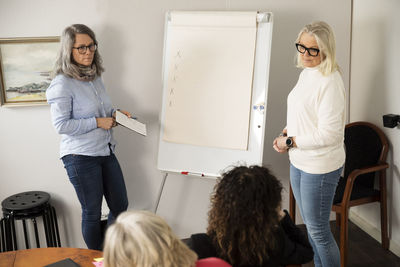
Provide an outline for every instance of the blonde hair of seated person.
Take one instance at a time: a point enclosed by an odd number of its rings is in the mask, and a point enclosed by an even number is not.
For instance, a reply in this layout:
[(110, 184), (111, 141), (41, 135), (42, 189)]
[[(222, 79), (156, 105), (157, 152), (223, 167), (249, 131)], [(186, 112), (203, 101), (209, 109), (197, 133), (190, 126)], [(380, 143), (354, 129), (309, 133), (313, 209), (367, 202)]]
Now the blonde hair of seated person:
[(117, 220), (107, 230), (105, 239), (104, 254), (104, 267), (167, 267), (190, 267), (194, 266), (198, 256), (184, 244), (172, 231), (166, 222), (160, 217), (148, 211), (126, 211), (118, 216)]

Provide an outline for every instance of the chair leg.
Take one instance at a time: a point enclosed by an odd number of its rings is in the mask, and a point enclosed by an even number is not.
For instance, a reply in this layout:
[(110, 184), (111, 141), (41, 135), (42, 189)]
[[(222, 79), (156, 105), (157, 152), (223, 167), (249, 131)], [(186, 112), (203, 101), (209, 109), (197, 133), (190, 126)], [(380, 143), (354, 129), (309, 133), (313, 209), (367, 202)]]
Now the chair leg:
[(49, 206), (48, 209), (49, 228), (50, 235), (51, 239), (51, 245), (52, 247), (56, 247), (56, 238), (54, 225), (54, 221), (51, 209), (51, 206)]
[(48, 217), (47, 211), (44, 211), (43, 215), (42, 215), (44, 227), (44, 231), (45, 233), (46, 243), (47, 247), (52, 247), (52, 243), (50, 234), (49, 230), (50, 224)]
[(36, 242), (36, 247), (39, 248), (40, 248), (40, 244), (38, 232), (37, 223), (36, 218), (32, 218), (32, 222), (34, 227), (35, 238)]
[(291, 218), (293, 222), (294, 223), (295, 223), (296, 217), (296, 203), (292, 189), (292, 188), (289, 182), (290, 189), (289, 196), (289, 213)]
[(347, 258), (348, 238), (348, 210), (342, 210), (341, 214), (340, 233), (340, 259), (341, 267), (346, 267), (347, 262)]
[(23, 226), (23, 230), (24, 234), (25, 242), (26, 249), (30, 249), (29, 240), (28, 234), (27, 231), (26, 223), (24, 219), (22, 220)]
[(380, 182), (380, 204), (381, 224), (381, 237), (382, 247), (387, 250), (388, 250), (389, 246), (388, 229), (387, 224), (388, 226), (387, 217), (387, 199), (386, 178), (386, 173), (384, 170), (382, 173), (381, 171)]
[(5, 229), (5, 220), (3, 217), (0, 221), (1, 241), (0, 248), (0, 252), (5, 252), (7, 251), (6, 247), (5, 232), (6, 234)]
[(336, 227), (339, 228), (340, 228), (341, 220), (341, 214), (338, 212), (336, 212)]
[(10, 222), (10, 226), (12, 237), (11, 236), (12, 244), (13, 248), (11, 249), (15, 251), (18, 250), (18, 246), (17, 242), (16, 233), (15, 222), (13, 214), (12, 213), (9, 217)]
[(61, 245), (59, 231), (57, 217), (57, 215), (54, 207), (51, 207), (51, 213), (53, 218), (55, 230), (56, 241), (57, 239), (56, 245), (57, 247), (61, 247)]
[(12, 251), (13, 249), (13, 244), (11, 222), (9, 215), (4, 218), (4, 229), (5, 233), (4, 237), (5, 243), (5, 251)]

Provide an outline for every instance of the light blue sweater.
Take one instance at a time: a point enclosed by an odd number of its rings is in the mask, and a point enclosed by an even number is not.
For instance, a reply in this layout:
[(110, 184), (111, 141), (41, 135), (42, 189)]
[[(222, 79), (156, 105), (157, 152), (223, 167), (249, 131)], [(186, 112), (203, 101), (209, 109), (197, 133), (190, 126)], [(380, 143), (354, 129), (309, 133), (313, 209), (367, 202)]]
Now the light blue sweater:
[(98, 77), (91, 82), (81, 81), (60, 74), (53, 79), (46, 93), (47, 100), (51, 107), (51, 112), (52, 122), (57, 132), (61, 134), (60, 157), (70, 154), (75, 154), (91, 156), (105, 156), (110, 155), (109, 143), (114, 151), (115, 143), (112, 134), (112, 130), (106, 130), (101, 128), (97, 128), (96, 118), (101, 117), (111, 117), (114, 110), (105, 89), (102, 79)]

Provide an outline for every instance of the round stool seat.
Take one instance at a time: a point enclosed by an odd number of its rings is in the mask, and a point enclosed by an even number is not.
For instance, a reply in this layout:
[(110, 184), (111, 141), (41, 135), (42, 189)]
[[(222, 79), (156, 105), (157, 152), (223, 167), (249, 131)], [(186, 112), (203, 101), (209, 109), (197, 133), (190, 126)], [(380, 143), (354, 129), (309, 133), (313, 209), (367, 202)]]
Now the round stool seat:
[(2, 241), (6, 250), (18, 250), (15, 222), (18, 221), (22, 221), (23, 231), (25, 239), (25, 244), (26, 250), (30, 248), (29, 236), (26, 221), (31, 221), (33, 226), (37, 248), (40, 248), (40, 242), (36, 218), (41, 217), (43, 223), (47, 246), (50, 247), (61, 246), (58, 228), (57, 217), (55, 209), (50, 205), (50, 194), (42, 191), (29, 191), (20, 193), (8, 197), (1, 202), (2, 209), (4, 218), (2, 224), (3, 224), (2, 228), (5, 232), (6, 243)]
[(15, 194), (3, 200), (1, 204), (4, 211), (21, 211), (33, 209), (38, 208), (47, 204), (50, 200), (50, 196), (48, 193), (41, 191), (29, 191), (26, 192)]

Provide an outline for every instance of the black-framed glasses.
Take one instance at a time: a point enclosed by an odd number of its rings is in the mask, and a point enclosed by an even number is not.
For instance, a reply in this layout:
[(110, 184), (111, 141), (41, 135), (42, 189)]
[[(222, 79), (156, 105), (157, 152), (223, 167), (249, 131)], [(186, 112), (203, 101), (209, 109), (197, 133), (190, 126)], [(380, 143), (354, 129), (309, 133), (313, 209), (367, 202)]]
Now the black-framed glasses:
[(88, 48), (90, 50), (88, 51), (95, 52), (97, 49), (97, 45), (95, 44), (91, 44), (87, 46), (72, 47), (73, 49), (77, 49), (80, 54), (85, 54)]
[(318, 55), (320, 51), (319, 49), (315, 48), (308, 48), (303, 45), (299, 43), (296, 43), (295, 45), (298, 52), (302, 53), (300, 54), (305, 54), (306, 50), (310, 56), (314, 57), (318, 56)]

